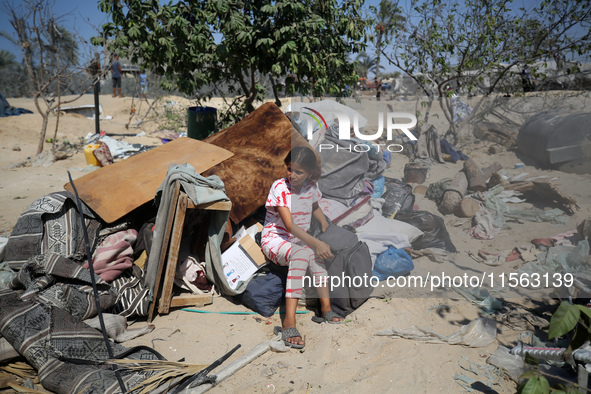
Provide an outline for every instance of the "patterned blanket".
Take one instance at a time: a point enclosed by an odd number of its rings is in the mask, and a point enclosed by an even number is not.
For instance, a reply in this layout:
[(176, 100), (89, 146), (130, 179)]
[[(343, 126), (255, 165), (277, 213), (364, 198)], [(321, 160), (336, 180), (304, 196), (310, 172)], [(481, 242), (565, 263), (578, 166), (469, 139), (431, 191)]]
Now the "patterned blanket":
[[(20, 215), (6, 246), (6, 253), (4, 261), (13, 269), (18, 270), (30, 257), (47, 253), (55, 253), (76, 260), (80, 260), (86, 255), (83, 233), (78, 212), (74, 200), (73, 194), (65, 191), (50, 194), (35, 201)], [(100, 223), (89, 209), (83, 204), (85, 220), (91, 246), (93, 246), (100, 228)]]
[[(26, 358), (30, 364), (38, 370), (41, 383), (45, 389), (57, 393), (97, 393), (121, 393), (113, 370), (93, 365), (81, 365), (63, 361), (59, 358), (72, 358), (92, 360), (104, 360), (108, 358), (108, 353), (101, 333), (73, 317), (62, 309), (47, 305), (33, 299), (21, 300), (18, 292), (6, 290), (0, 292), (0, 332), (16, 350)], [(139, 373), (122, 372), (123, 381), (128, 389), (136, 386), (150, 376), (151, 372)], [(127, 357), (137, 359), (156, 359), (151, 353), (141, 351)], [(128, 349), (118, 344), (112, 344), (113, 353), (119, 354)]]
[[(11, 283), (12, 290), (0, 291), (0, 334), (39, 371), (39, 377), (44, 388), (57, 393), (110, 393), (119, 392), (119, 387), (113, 371), (100, 366), (75, 364), (63, 360), (63, 358), (73, 358), (91, 360), (104, 360), (108, 358), (108, 352), (101, 333), (83, 323), (83, 319), (91, 318), (97, 314), (96, 307), (92, 291), (90, 272), (75, 262), (53, 253), (31, 257), (23, 266), (16, 277)], [(116, 299), (116, 293), (101, 277), (95, 276), (99, 293), (99, 301), (104, 311), (113, 306)], [(125, 373), (122, 378), (129, 389), (144, 381), (150, 373)], [(128, 357), (138, 359), (155, 359), (152, 353), (141, 351)], [(119, 354), (128, 349), (119, 344), (112, 344), (114, 355)]]
[[(57, 254), (49, 253), (42, 255), (34, 256), (27, 261), (10, 284), (11, 288), (17, 290), (25, 289), (20, 298), (24, 300), (31, 298), (35, 298), (42, 303), (60, 308), (69, 313), (75, 318), (82, 320), (90, 318), (97, 314), (96, 304), (92, 290), (90, 271), (75, 262)], [(95, 275), (101, 307), (104, 310), (113, 306), (117, 297), (117, 292), (99, 276)]]

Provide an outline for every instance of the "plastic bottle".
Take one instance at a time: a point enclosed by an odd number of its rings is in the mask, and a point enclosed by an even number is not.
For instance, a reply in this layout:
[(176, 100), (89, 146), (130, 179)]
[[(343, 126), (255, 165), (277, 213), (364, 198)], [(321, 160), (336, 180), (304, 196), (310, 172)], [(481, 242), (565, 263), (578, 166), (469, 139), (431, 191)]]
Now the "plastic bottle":
[(397, 203), (394, 204), (394, 211), (390, 217), (390, 219), (394, 219), (395, 216), (400, 209), (401, 208), (401, 204), (397, 202)]

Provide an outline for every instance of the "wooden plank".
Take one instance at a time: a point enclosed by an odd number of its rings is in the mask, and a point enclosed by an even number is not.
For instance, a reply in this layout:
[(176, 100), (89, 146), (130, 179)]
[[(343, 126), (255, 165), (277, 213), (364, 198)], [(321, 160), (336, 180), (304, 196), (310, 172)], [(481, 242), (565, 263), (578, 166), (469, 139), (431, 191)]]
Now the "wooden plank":
[(170, 245), (164, 278), (164, 282), (158, 310), (160, 314), (167, 314), (169, 311), (177, 266), (180, 247), (184, 223), (186, 215), (188, 197), (185, 192), (180, 192), (170, 240)]
[[(231, 152), (223, 148), (197, 140), (184, 137), (170, 142), (151, 150), (107, 166), (76, 179), (75, 184), (81, 199), (107, 223), (112, 223), (138, 207), (153, 199), (158, 188), (164, 179), (170, 164), (183, 164), (187, 163), (193, 166), (197, 173), (201, 173), (233, 156)], [(64, 186), (66, 190), (73, 191), (69, 183)]]
[(206, 294), (190, 295), (177, 296), (172, 298), (170, 306), (172, 308), (176, 307), (195, 306), (201, 306), (208, 305), (213, 303), (213, 296), (210, 292)]
[(214, 210), (227, 211), (231, 210), (232, 204), (230, 201), (219, 201), (202, 204), (200, 204), (196, 206), (194, 204), (191, 200), (188, 200), (188, 207), (189, 209), (193, 209)]
[(150, 304), (148, 316), (148, 323), (152, 322), (154, 315), (155, 307), (158, 297), (158, 293), (160, 289), (160, 285), (164, 263), (168, 248), (168, 244), (167, 240), (169, 240), (175, 216), (177, 203), (179, 198), (180, 183), (176, 182), (175, 189), (171, 203), (172, 207), (169, 213), (169, 217), (167, 219), (167, 223), (164, 235), (164, 240), (158, 262), (158, 270), (155, 283), (153, 295), (154, 295), (152, 302)]

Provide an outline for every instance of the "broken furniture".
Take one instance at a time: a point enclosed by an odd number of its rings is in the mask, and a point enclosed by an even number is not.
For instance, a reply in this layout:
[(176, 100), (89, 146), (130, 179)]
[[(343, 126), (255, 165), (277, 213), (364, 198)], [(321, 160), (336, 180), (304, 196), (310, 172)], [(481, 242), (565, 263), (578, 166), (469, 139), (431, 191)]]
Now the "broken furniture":
[[(201, 306), (212, 303), (212, 293), (193, 295), (184, 295), (173, 297), (174, 280), (177, 268), (182, 235), (186, 216), (188, 209), (230, 211), (232, 203), (228, 201), (221, 201), (196, 205), (189, 199), (186, 193), (180, 190), (180, 183), (177, 182), (174, 190), (172, 205), (175, 209), (170, 209), (164, 236), (164, 243), (160, 250), (156, 280), (153, 294), (155, 295), (153, 300), (150, 305), (148, 317), (148, 322), (153, 321), (156, 303), (158, 299), (158, 313), (167, 315), (171, 307), (194, 306)], [(162, 291), (160, 297), (158, 298), (161, 282), (162, 284)]]
[[(148, 151), (98, 170), (74, 181), (81, 200), (87, 205), (107, 223), (113, 223), (137, 208), (153, 200), (156, 193), (167, 173), (171, 163), (186, 163), (192, 166), (196, 173), (200, 173), (234, 155), (229, 151), (203, 142), (188, 138), (180, 138)], [(178, 249), (180, 245), (180, 238), (170, 239), (172, 231), (180, 237), (182, 230), (181, 219), (176, 220), (180, 225), (180, 229), (174, 226), (174, 215), (167, 223), (165, 247), (158, 252), (164, 255), (159, 256), (160, 265), (159, 270), (163, 270), (164, 260), (170, 247), (171, 252), (176, 252), (178, 258)], [(166, 300), (161, 302), (163, 313), (167, 313), (170, 306), (197, 305), (211, 302), (211, 294), (208, 299), (192, 297), (172, 300), (172, 286), (166, 288)], [(186, 193), (180, 200), (183, 207), (176, 209), (179, 199), (179, 192), (176, 192), (170, 211), (172, 216), (178, 211), (184, 222), (184, 212), (188, 208), (196, 208), (187, 202)], [(222, 208), (229, 210), (230, 205), (214, 205), (212, 209)], [(169, 256), (169, 260), (175, 262), (167, 265), (176, 269), (176, 260)], [(65, 188), (72, 191), (72, 186), (68, 183)], [(155, 302), (151, 302), (151, 318)], [(208, 209), (209, 205), (205, 204), (199, 209)], [(174, 273), (171, 280), (174, 280)]]

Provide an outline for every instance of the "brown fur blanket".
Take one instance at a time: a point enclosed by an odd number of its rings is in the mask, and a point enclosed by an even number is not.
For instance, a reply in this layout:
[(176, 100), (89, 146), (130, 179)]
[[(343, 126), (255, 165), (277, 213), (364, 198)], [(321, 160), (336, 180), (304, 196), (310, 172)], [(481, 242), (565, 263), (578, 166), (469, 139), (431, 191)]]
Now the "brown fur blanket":
[(203, 173), (203, 176), (218, 175), (225, 184), (226, 194), (232, 201), (232, 207), (230, 218), (234, 223), (238, 223), (256, 211), (259, 207), (264, 205), (270, 188), (275, 180), (286, 176), (286, 167), (284, 163), (284, 159), (293, 146), (310, 146), (304, 138), (291, 126), (291, 122), (274, 103), (265, 103), (238, 123), (209, 137), (203, 141), (231, 151), (235, 155)]

